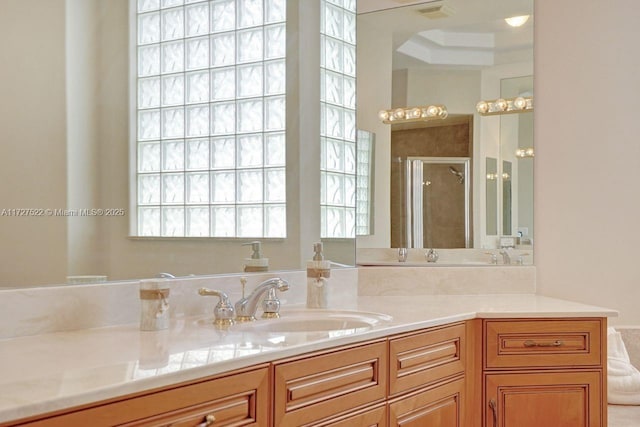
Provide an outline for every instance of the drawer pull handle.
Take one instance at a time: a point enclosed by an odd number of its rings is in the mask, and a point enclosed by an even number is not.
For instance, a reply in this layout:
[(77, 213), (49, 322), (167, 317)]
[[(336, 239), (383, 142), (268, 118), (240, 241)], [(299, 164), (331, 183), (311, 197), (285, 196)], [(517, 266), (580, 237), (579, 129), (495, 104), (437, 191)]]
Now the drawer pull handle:
[(207, 415), (206, 414), (205, 421), (196, 426), (197, 427), (207, 427), (212, 426), (215, 422), (216, 420), (215, 415), (211, 414)]
[(496, 401), (494, 399), (490, 399), (492, 400), (489, 400), (489, 407), (491, 408), (493, 416), (493, 426), (496, 427), (497, 427), (498, 420), (497, 405)]
[(541, 343), (532, 340), (528, 340), (524, 342), (524, 346), (528, 348), (535, 347), (559, 347), (563, 345), (563, 341), (559, 340), (557, 340), (553, 342), (539, 342)]

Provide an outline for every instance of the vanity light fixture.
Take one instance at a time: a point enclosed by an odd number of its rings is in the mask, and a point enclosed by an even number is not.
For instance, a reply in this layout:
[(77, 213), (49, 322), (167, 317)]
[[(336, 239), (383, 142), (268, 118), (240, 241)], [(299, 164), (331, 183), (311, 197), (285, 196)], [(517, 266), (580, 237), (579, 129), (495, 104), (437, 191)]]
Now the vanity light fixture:
[(387, 110), (381, 110), (378, 115), (381, 121), (386, 124), (402, 123), (422, 121), (439, 120), (445, 119), (448, 115), (447, 108), (443, 105), (426, 105), (428, 106), (409, 107), (405, 107)]
[(525, 24), (528, 20), (530, 16), (528, 15), (522, 15), (520, 16), (515, 16), (507, 18), (505, 18), (506, 23), (512, 27), (519, 27)]
[(530, 147), (526, 148), (521, 148), (517, 149), (515, 153), (516, 157), (521, 158), (533, 158), (534, 156), (534, 149), (533, 147)]
[(533, 111), (533, 97), (517, 97), (506, 99), (501, 98), (496, 100), (482, 101), (478, 102), (476, 106), (478, 113), (484, 116), (492, 115), (517, 113)]
[(498, 174), (494, 173), (488, 173), (486, 176), (487, 180), (491, 181), (496, 180), (497, 180), (498, 176)]

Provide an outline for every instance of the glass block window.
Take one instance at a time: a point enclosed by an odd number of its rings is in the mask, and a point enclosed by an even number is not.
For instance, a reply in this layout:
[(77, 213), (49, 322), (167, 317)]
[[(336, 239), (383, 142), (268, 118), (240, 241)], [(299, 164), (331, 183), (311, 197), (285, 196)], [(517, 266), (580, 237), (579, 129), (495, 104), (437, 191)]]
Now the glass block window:
[(362, 130), (357, 130), (357, 177), (356, 186), (357, 190), (356, 215), (356, 235), (361, 236), (373, 234), (372, 218), (373, 206), (373, 170), (375, 134), (371, 132)]
[(191, 237), (286, 237), (285, 125), (286, 49), (286, 0), (132, 0), (136, 5), (136, 69), (137, 163), (137, 233), (141, 236)]
[(353, 238), (356, 234), (356, 92), (356, 0), (321, 0), (321, 238)]

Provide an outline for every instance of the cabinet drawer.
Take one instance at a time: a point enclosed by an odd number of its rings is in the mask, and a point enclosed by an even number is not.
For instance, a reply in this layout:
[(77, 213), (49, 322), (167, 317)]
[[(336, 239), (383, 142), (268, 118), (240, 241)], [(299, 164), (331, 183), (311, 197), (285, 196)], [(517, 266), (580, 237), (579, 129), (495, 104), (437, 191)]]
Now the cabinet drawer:
[(405, 397), (397, 399), (389, 403), (389, 427), (410, 427), (437, 426), (448, 427), (461, 427), (463, 422), (463, 416), (462, 412), (464, 407), (463, 396), (464, 380), (461, 378), (437, 387), (413, 393)]
[(464, 356), (465, 328), (463, 324), (451, 326), (390, 340), (390, 396), (420, 387), (460, 373), (464, 371)]
[(314, 424), (315, 427), (351, 427), (355, 426), (378, 427), (387, 427), (387, 416), (386, 405), (384, 404), (373, 408), (364, 410), (328, 421), (320, 424)]
[(306, 425), (318, 420), (325, 419), (351, 409), (358, 408), (385, 398), (387, 382), (387, 359), (386, 342), (382, 341), (362, 346), (311, 356), (304, 359), (276, 364), (274, 368), (275, 393), (274, 400), (274, 420), (276, 426), (293, 425)]
[(526, 368), (576, 366), (601, 366), (603, 353), (601, 349), (603, 328), (600, 320), (586, 319), (584, 320), (495, 320), (485, 321), (486, 350), (485, 355), (485, 367), (489, 369), (494, 368)]

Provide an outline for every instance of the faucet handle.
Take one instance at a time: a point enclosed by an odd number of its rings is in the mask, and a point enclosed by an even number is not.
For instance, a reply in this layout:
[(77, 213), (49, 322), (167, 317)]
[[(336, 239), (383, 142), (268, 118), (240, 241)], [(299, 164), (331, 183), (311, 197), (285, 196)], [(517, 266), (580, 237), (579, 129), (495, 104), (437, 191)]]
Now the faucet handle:
[(279, 312), (281, 304), (279, 299), (277, 297), (275, 288), (270, 288), (267, 294), (266, 298), (263, 299), (262, 303), (262, 307), (263, 311), (262, 318), (280, 318)]
[(214, 324), (217, 326), (229, 326), (233, 324), (235, 311), (226, 293), (218, 290), (212, 290), (205, 288), (200, 288), (198, 292), (200, 296), (216, 296), (220, 298), (220, 300), (214, 308), (214, 318), (215, 316)]
[(498, 264), (498, 257), (496, 253), (490, 252), (485, 252), (486, 255), (490, 255), (491, 257), (491, 264), (496, 265)]
[(523, 253), (519, 255), (516, 262), (517, 262), (518, 265), (522, 265), (524, 264), (524, 260), (523, 257), (531, 255), (528, 253)]

